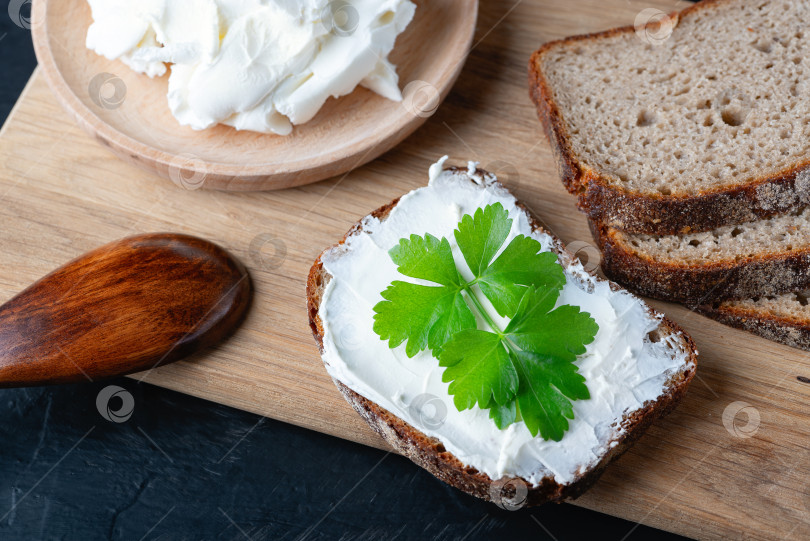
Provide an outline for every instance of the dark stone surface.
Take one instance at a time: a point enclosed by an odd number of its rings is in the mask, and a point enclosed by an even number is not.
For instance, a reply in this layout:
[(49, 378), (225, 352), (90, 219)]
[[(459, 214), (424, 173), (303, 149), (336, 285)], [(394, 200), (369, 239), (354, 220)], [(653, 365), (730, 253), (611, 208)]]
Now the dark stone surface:
[[(532, 539), (675, 539), (679, 537), (564, 504), (511, 513), (459, 493), (402, 458), (306, 430), (123, 378), (117, 382), (0, 391), (0, 539), (8, 541), (38, 539), (251, 539), (255, 540), (296, 539)], [(0, 119), (5, 119), (35, 65), (29, 34), (4, 14), (0, 18), (0, 70)], [(96, 408), (96, 395), (110, 383), (123, 387), (134, 396), (134, 413), (126, 422), (116, 423), (105, 420)], [(111, 399), (110, 407), (116, 411), (122, 404), (120, 397)]]

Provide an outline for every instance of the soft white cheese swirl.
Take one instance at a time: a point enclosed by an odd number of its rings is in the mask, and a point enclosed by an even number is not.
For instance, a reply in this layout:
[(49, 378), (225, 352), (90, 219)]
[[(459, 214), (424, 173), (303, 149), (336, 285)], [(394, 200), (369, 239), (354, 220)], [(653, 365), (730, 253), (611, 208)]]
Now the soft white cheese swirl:
[[(522, 421), (500, 431), (483, 409), (456, 411), (436, 359), (427, 351), (408, 359), (403, 345), (393, 350), (373, 332), (373, 306), (382, 299), (380, 294), (392, 280), (403, 279), (386, 252), (402, 238), (414, 233), (448, 238), (457, 264), (468, 279), (472, 277), (452, 235), (462, 215), (499, 201), (508, 211), (514, 223), (504, 246), (518, 234), (531, 235), (548, 251), (554, 240), (546, 234), (532, 232), (527, 216), (510, 194), (476, 172), (472, 164), (469, 170), (477, 182), (469, 182), (467, 175), (442, 171), (442, 161), (432, 166), (429, 185), (403, 196), (386, 220), (365, 219), (363, 234), (350, 236), (345, 244), (324, 255), (322, 262), (332, 278), (325, 289), (319, 312), (324, 328), (324, 360), (330, 375), (430, 436), (438, 438), (458, 459), (495, 479), (518, 476), (535, 483), (550, 475), (559, 483), (569, 483), (596, 464), (609, 450), (612, 442), (623, 432), (619, 424), (624, 416), (663, 394), (667, 380), (688, 362), (687, 353), (677, 348), (672, 340), (650, 341), (647, 335), (660, 325), (660, 318), (650, 315), (642, 300), (624, 291), (612, 291), (607, 281), (597, 281), (578, 264), (566, 269), (567, 281), (557, 303), (577, 306), (590, 313), (600, 327), (594, 341), (576, 361), (592, 398), (573, 402), (575, 417), (561, 442), (533, 438)], [(504, 324), (490, 304), (486, 307), (492, 318)]]
[(387, 59), (397, 37), (412, 19), (416, 5), (407, 0), (89, 0), (93, 18), (87, 34), (86, 47), (110, 59), (120, 59), (134, 70), (155, 77), (166, 73), (166, 63), (172, 63), (168, 94), (169, 109), (180, 123), (199, 130), (221, 123), (240, 129), (285, 135), (290, 133), (293, 125), (310, 121), (330, 96), (337, 97), (351, 93), (357, 85), (362, 85), (389, 99), (402, 100), (395, 68)]

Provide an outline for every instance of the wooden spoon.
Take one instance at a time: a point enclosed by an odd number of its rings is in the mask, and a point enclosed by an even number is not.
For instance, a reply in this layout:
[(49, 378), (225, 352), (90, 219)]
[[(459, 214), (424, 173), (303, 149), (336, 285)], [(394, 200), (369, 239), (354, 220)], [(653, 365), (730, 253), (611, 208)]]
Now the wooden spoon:
[(244, 266), (219, 246), (202, 239), (185, 235), (163, 233), (138, 235), (111, 243), (81, 256), (38, 281), (0, 307), (0, 387), (11, 387), (74, 382), (107, 378), (144, 370), (175, 361), (224, 338), (242, 320), (250, 301), (252, 290), (251, 281)]

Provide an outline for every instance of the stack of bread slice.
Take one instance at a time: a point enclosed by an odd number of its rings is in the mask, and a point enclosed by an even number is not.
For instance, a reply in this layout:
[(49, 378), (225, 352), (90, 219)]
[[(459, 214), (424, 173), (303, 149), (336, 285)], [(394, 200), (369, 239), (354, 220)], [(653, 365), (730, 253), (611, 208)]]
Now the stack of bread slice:
[(810, 349), (810, 311), (806, 292), (810, 286), (810, 68), (810, 2), (789, 0), (706, 0), (677, 14), (650, 16), (650, 23), (548, 43), (534, 54), (530, 63), (530, 91), (559, 163), (562, 180), (589, 218), (595, 241), (603, 252), (602, 269), (607, 276), (640, 294), (685, 304), (723, 322), (796, 347)]

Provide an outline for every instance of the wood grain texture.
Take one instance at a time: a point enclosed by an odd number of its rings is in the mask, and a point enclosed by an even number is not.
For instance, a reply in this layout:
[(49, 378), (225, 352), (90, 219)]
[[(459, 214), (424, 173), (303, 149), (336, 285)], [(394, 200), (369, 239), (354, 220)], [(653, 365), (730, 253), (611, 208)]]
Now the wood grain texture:
[(41, 70), (60, 101), (88, 133), (123, 159), (185, 187), (236, 190), (278, 189), (309, 183), (342, 174), (373, 159), (396, 145), (420, 126), (449, 91), (463, 67), (475, 28), (478, 0), (415, 1), (418, 6), (413, 21), (399, 37), (389, 59), (396, 65), (401, 88), (405, 89), (402, 103), (388, 100), (363, 87), (337, 100), (331, 98), (311, 121), (297, 127), (287, 136), (240, 131), (221, 125), (200, 132), (179, 124), (169, 111), (167, 100), (168, 75), (154, 79), (138, 74), (120, 62), (104, 58), (85, 48), (85, 36), (92, 19), (87, 0), (37, 0), (32, 7), (32, 34)]
[(148, 234), (134, 236), (102, 246), (60, 267), (0, 306), (0, 387), (8, 387), (92, 381), (148, 370), (180, 359), (203, 348), (217, 343), (230, 333), (243, 318), (251, 300), (251, 283), (246, 268), (220, 247), (205, 240), (187, 235)]
[[(448, 99), (418, 131), (397, 148), (344, 177), (282, 191), (250, 194), (183, 189), (116, 159), (81, 130), (59, 106), (40, 75), (35, 76), (0, 134), (0, 300), (5, 300), (63, 262), (104, 243), (138, 232), (174, 230), (210, 238), (245, 262), (256, 284), (253, 308), (233, 338), (205, 353), (153, 371), (147, 381), (368, 445), (385, 446), (345, 401), (325, 372), (307, 324), (305, 282), (309, 268), (322, 249), (337, 242), (358, 218), (409, 190), (426, 184), (428, 165), (446, 152), (457, 165), (470, 158), (495, 173), (569, 248), (579, 241), (580, 253), (596, 256), (585, 219), (560, 181), (549, 146), (528, 95), (527, 66), (529, 55), (547, 40), (633, 22), (637, 12), (652, 6), (668, 11), (685, 6), (662, 0), (636, 2), (596, 0), (497, 2), (482, 2), (472, 53)], [(679, 409), (652, 427), (632, 449), (608, 469), (596, 485), (575, 503), (632, 520), (700, 538), (800, 539), (810, 537), (810, 450), (810, 387), (795, 378), (810, 375), (807, 353), (729, 328), (678, 306), (653, 302), (693, 336), (700, 351), (700, 369)], [(759, 415), (758, 430), (749, 437), (733, 437), (734, 426), (746, 426), (746, 412), (740, 411), (730, 433), (722, 423), (725, 410), (740, 400), (751, 405)]]

